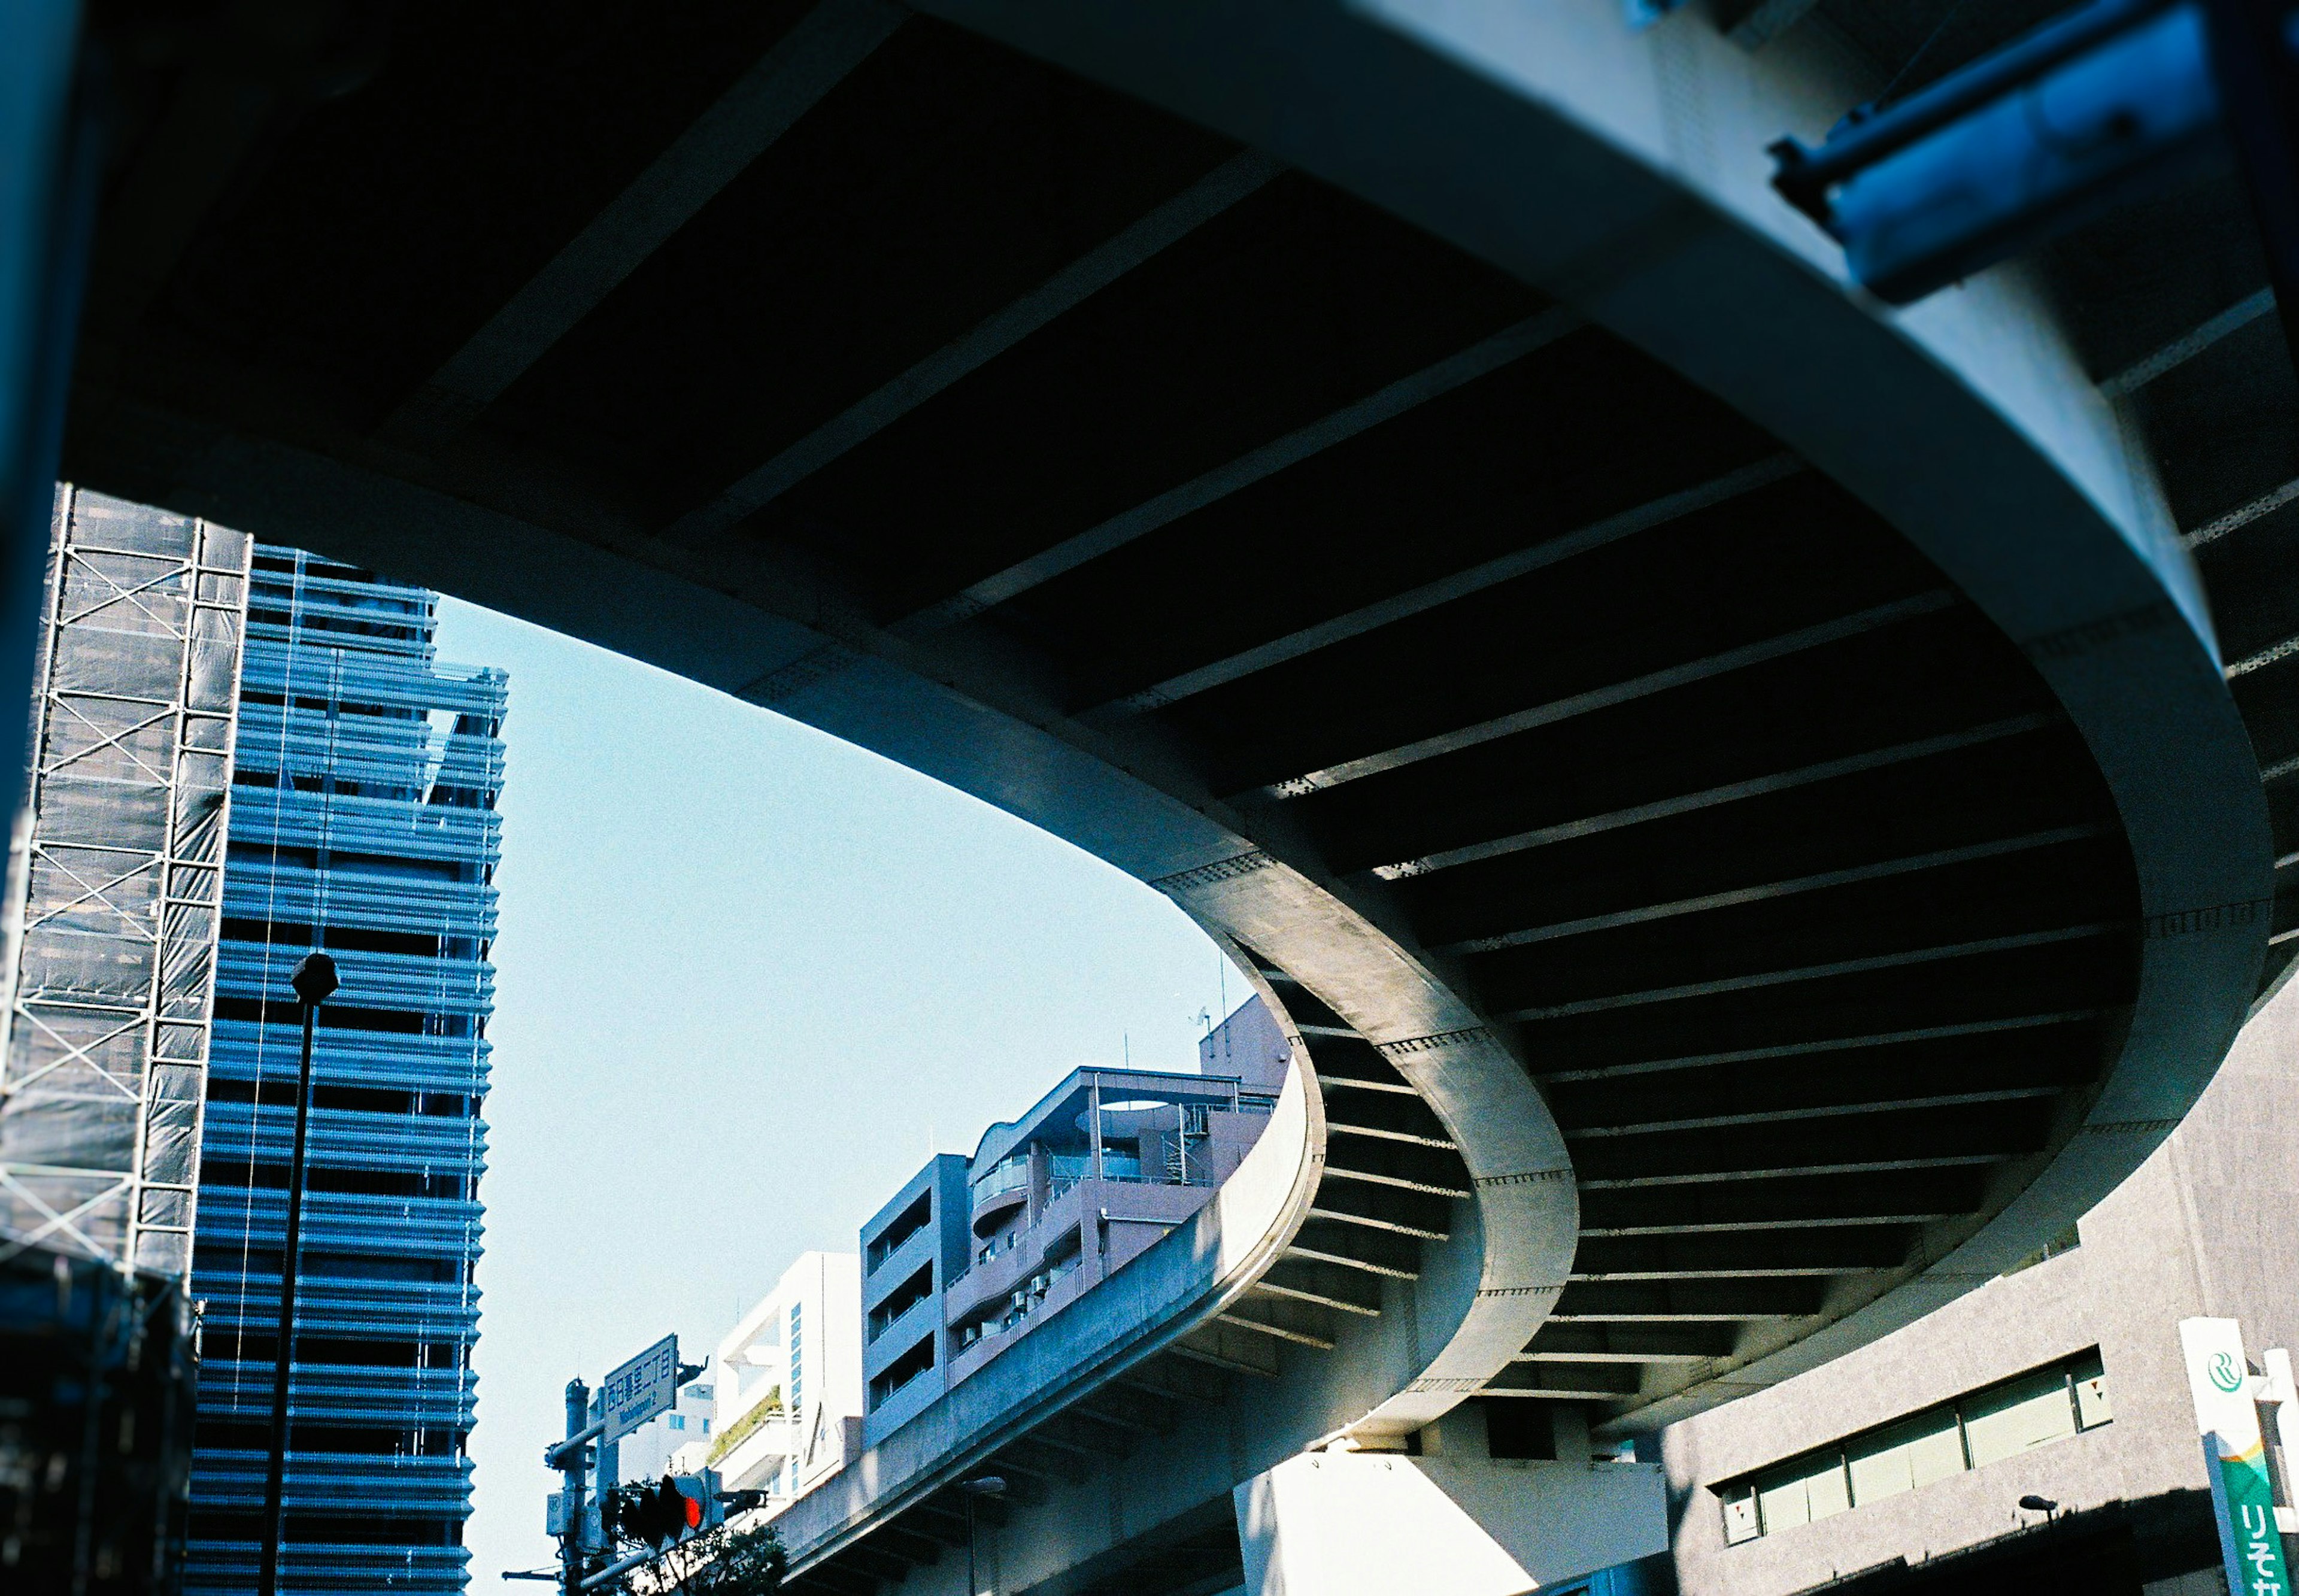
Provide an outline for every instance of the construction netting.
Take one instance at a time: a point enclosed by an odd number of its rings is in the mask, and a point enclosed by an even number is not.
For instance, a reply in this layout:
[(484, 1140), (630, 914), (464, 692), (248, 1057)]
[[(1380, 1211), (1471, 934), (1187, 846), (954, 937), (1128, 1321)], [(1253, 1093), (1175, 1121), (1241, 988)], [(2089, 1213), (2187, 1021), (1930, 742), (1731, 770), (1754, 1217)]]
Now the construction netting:
[(35, 690), (29, 794), (12, 838), (5, 916), (7, 993), (0, 1060), (0, 1259), (32, 1245), (178, 1277), (188, 1268), (215, 971), (218, 919), (252, 544), (240, 533), (66, 486), (57, 495)]

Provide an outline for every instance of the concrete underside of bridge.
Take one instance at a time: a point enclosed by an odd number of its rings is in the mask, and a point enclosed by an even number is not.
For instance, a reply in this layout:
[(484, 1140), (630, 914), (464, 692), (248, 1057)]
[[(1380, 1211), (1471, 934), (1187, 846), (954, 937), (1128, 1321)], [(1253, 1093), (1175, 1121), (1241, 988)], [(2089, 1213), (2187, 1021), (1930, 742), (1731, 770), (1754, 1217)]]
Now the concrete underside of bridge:
[(1823, 130), (1930, 27), (1925, 4), (1834, 0), (1778, 37), (1697, 9), (1632, 34), (1614, 0), (1271, 5), (774, 0), (687, 7), (417, 4), (313, 35), (257, 5), (211, 38), (121, 33), (126, 127), (98, 237), (65, 463), (74, 479), (392, 572), (621, 650), (874, 749), (1026, 818), (1165, 891), (1249, 963), (1300, 1044), (1294, 1083), (1250, 1182), (967, 1383), (786, 1519), (808, 1584), (856, 1591), (933, 1566), (959, 1542), (955, 1480), (992, 1466), (1017, 1482), (1003, 1534), (1037, 1525), (1026, 1584), (1050, 1592), (1139, 1579), (1145, 1550), (1203, 1554), (1174, 1590), (1235, 1567), (1231, 1488), (1324, 1438), (1428, 1439), (1462, 1402), (1572, 1434), (1646, 1430), (1868, 1341), (2031, 1253), (2130, 1171), (2191, 1103), (2286, 950), (2273, 867), (2299, 845), (2283, 764), (2299, 770), (2299, 589), (2277, 560), (2295, 531), (2294, 387), (2270, 312), (2191, 338), (2263, 278), (2231, 182), (2218, 177), (1892, 318), (1845, 288), (1830, 245), (1764, 187), (1765, 142)]

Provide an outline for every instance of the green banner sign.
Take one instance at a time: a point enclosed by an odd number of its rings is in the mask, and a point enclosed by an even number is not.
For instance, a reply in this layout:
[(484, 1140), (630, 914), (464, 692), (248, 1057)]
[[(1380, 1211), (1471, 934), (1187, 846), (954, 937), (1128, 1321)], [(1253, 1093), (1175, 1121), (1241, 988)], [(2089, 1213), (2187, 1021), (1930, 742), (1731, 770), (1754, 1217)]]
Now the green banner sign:
[(2274, 1492), (2238, 1323), (2231, 1319), (2196, 1318), (2183, 1321), (2179, 1327), (2199, 1426), (2205, 1445), (2230, 1596), (2289, 1596), (2286, 1554), (2276, 1520)]

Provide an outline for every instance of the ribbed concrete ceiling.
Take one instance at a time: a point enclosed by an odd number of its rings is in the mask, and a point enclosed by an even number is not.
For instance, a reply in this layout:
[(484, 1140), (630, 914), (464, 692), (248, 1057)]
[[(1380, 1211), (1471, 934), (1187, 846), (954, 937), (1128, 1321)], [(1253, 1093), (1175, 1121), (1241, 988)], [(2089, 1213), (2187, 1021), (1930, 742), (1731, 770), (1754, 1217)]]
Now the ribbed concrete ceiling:
[[(934, 19), (832, 0), (697, 7), (408, 4), (375, 49), (356, 27), (305, 65), (352, 59), (361, 86), (314, 104), (277, 89), (271, 121), (186, 149), (193, 93), (145, 93), (104, 220), (67, 471), (112, 493), (181, 500), (220, 440), (260, 440), (686, 573), (776, 571), (818, 598), (827, 633), (906, 639), (954, 686), (1025, 679), (1063, 716), (1365, 904), (1503, 1032), (1564, 1131), (1581, 1189), (1582, 1241), (1557, 1311), (1492, 1389), (1631, 1412), (1868, 1300), (2002, 1208), (2067, 1135), (2122, 1040), (2139, 968), (2138, 884), (2113, 795), (2030, 660), (1889, 524), (1714, 395), (1519, 281), (1346, 193), (1155, 109)], [(2268, 315), (2156, 380), (2137, 402), (2180, 520), (2201, 544), (2238, 700), (2270, 767), (2299, 755), (2299, 592), (2282, 557), (2299, 511), (2278, 506), (2211, 532), (2299, 476), (2292, 378)], [(1393, 1276), (1466, 1179), (1444, 1133), (1379, 1050), (1274, 960), (1268, 968), (1332, 1091), (1332, 1175), (1302, 1258)], [(2264, 280), (2240, 248), (2198, 264), (2163, 222), (2240, 238), (2238, 195), (2220, 181), (2100, 226), (2045, 262), (2107, 374), (2149, 355)], [(1324, 1275), (1258, 1314), (1300, 1342), (1350, 1294)], [(796, 714), (834, 652), (746, 686)], [(2277, 775), (2278, 852), (2299, 851), (2299, 781)], [(1922, 7), (1877, 8), (1876, 38), (1905, 36)], [(327, 550), (333, 528), (259, 528)]]

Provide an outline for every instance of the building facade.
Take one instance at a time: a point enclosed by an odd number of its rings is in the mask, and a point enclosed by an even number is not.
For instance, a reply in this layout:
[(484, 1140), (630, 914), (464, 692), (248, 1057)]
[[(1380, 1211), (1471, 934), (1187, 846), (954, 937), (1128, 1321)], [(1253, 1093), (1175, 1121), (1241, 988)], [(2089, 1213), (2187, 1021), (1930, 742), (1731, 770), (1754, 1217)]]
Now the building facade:
[(811, 1251), (800, 1255), (768, 1293), (749, 1309), (717, 1348), (715, 1434), (704, 1460), (721, 1472), (726, 1489), (768, 1491), (768, 1511), (776, 1511), (841, 1467), (859, 1451), (863, 1407), (863, 1366), (860, 1326), (861, 1273), (856, 1254)]
[(313, 947), (334, 955), (343, 985), (319, 1018), (285, 1500), (283, 1589), (460, 1592), (467, 1576), (461, 1532), (470, 1506), (471, 1351), (477, 1334), (487, 1046), (506, 683), (501, 671), (441, 665), (434, 656), (436, 595), (286, 549), (256, 550), (237, 754), (192, 1291), (205, 1307), (187, 1591), (220, 1596), (250, 1588), (257, 1561), (299, 1038), (288, 974)]
[[(2239, 1320), (2254, 1366), (2267, 1349), (2299, 1345), (2299, 1299), (2292, 1289), (2299, 1224), (2299, 993), (2287, 985), (2255, 1013), (2203, 1099), (2142, 1168), (2029, 1266), (1996, 1278), (1878, 1342), (1664, 1431), (1657, 1438), (1671, 1484), (1674, 1576), (1684, 1596), (1786, 1596), (1810, 1591), (2079, 1589), (2104, 1596), (2225, 1596), (2205, 1462), (2181, 1351), (2179, 1321), (2196, 1316)], [(2277, 1469), (2288, 1500), (2290, 1468), (2278, 1458)]]
[(1091, 1068), (1075, 1070), (1018, 1120), (991, 1126), (971, 1159), (939, 1153), (861, 1229), (865, 1391), (864, 1445), (874, 1446), (1044, 1321), (1103, 1281), (1203, 1206), (1258, 1138), (1283, 1076), (1289, 1048), (1259, 1000), (1249, 1000), (1200, 1043), (1200, 1075)]

